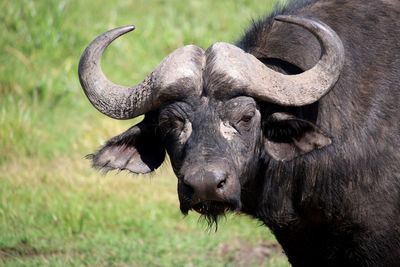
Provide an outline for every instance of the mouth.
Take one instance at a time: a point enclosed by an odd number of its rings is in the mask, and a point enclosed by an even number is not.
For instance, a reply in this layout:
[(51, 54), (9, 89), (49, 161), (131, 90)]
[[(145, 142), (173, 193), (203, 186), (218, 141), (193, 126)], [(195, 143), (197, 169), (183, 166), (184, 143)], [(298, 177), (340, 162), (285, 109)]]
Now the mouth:
[(233, 211), (237, 210), (237, 206), (231, 203), (218, 201), (203, 201), (205, 202), (201, 202), (194, 204), (191, 208), (191, 209), (201, 214), (202, 215), (208, 215), (217, 216), (222, 215), (227, 212), (229, 211)]

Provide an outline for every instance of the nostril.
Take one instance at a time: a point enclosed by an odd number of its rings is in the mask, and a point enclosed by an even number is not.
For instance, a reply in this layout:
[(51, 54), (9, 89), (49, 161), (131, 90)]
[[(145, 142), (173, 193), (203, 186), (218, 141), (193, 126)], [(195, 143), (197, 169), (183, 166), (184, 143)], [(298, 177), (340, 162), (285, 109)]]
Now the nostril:
[(219, 189), (223, 188), (226, 183), (226, 179), (221, 180), (218, 184), (217, 187)]
[(188, 195), (192, 195), (194, 192), (195, 191), (191, 184), (185, 181), (184, 182), (183, 180), (182, 185), (181, 187), (183, 192)]

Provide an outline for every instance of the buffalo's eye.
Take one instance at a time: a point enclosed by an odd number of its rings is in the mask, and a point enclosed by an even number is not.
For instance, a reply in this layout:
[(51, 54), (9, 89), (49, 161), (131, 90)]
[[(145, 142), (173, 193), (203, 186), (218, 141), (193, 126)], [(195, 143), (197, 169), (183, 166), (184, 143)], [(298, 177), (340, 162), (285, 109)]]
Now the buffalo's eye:
[(251, 126), (253, 119), (255, 116), (255, 110), (251, 109), (243, 113), (238, 121), (235, 123), (237, 127), (241, 128), (246, 130), (247, 129)]
[(177, 134), (184, 130), (185, 123), (185, 119), (181, 117), (174, 116), (170, 116), (164, 115), (166, 116), (160, 116), (159, 121), (159, 125), (161, 132), (163, 136), (166, 136), (173, 133)]
[(243, 130), (249, 130), (253, 124), (255, 118), (257, 117), (258, 111), (256, 102), (252, 98), (245, 96), (239, 96), (234, 98), (233, 98), (226, 102), (220, 107), (222, 107), (220, 111), (222, 120), (229, 121), (232, 126), (238, 131)]
[(177, 130), (183, 130), (185, 123), (185, 119), (180, 117), (176, 117), (172, 119), (171, 118), (170, 124), (171, 122), (172, 127)]
[(252, 127), (254, 118), (256, 113), (255, 110), (251, 110), (243, 113), (240, 116), (233, 120), (233, 124), (232, 125), (236, 130), (240, 132), (245, 131), (249, 131)]
[(255, 113), (256, 112), (252, 111), (250, 112), (249, 112), (243, 115), (241, 118), (239, 122), (242, 122), (247, 123), (251, 121), (255, 115)]

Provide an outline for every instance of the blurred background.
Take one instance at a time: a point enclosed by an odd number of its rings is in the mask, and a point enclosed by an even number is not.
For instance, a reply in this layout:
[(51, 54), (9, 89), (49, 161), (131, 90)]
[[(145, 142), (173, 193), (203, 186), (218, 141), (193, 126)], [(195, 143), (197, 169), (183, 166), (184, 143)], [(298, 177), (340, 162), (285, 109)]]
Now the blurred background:
[(81, 53), (94, 37), (109, 29), (135, 23), (137, 30), (116, 40), (106, 52), (102, 62), (103, 69), (109, 78), (118, 83), (129, 85), (139, 82), (167, 55), (180, 46), (192, 43), (205, 48), (218, 41), (236, 42), (253, 20), (266, 15), (280, 0), (201, 0), (183, 1), (179, 0), (91, 1), (68, 0), (0, 1), (0, 21), (3, 28), (0, 41), (0, 266), (290, 266), (270, 232), (261, 223), (241, 215), (229, 215), (220, 222), (217, 232), (209, 228), (194, 212), (185, 217), (180, 214), (176, 190), (176, 181), (168, 162), (152, 175), (138, 176), (124, 172), (103, 174), (91, 169), (90, 162), (83, 157), (95, 150), (106, 140), (134, 124), (138, 120), (116, 121), (102, 115), (91, 106), (81, 90), (77, 74), (77, 66)]

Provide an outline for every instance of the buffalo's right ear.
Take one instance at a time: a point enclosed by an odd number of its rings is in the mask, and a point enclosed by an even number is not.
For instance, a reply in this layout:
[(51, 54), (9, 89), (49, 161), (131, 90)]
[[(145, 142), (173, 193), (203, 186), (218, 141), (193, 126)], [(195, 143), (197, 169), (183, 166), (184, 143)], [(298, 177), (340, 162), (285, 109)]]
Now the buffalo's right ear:
[(277, 112), (269, 116), (264, 126), (264, 150), (274, 159), (280, 161), (288, 161), (317, 149), (321, 149), (331, 144), (332, 142), (331, 138), (318, 127), (312, 123), (289, 114)]
[(165, 159), (165, 148), (155, 125), (151, 120), (145, 118), (142, 122), (130, 128), (123, 133), (108, 140), (105, 145), (96, 152), (87, 156), (92, 160), (92, 165), (93, 167), (107, 171), (116, 169), (121, 170), (128, 170), (134, 173), (148, 173), (159, 167)]

